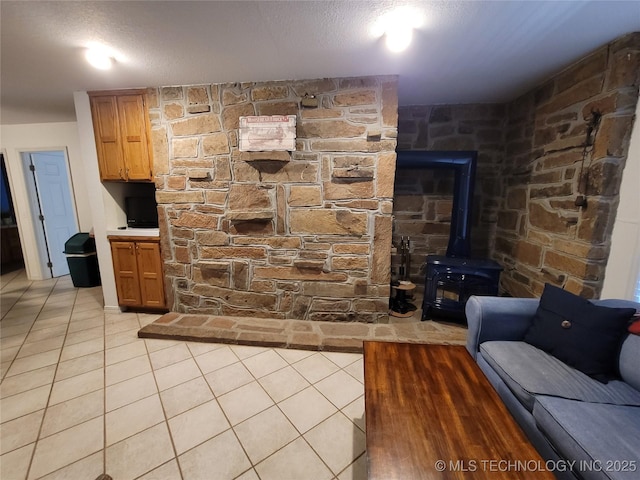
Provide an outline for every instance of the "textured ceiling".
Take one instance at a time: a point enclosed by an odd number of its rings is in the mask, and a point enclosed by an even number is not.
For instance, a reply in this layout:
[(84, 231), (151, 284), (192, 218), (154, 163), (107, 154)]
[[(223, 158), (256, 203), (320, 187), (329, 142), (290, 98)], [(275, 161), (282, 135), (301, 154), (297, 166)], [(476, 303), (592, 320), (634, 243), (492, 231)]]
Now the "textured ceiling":
[[(74, 121), (73, 91), (151, 86), (393, 74), (399, 75), (399, 96), (401, 105), (416, 104), (489, 102), (509, 100), (598, 47), (623, 34), (640, 30), (640, 1), (385, 1), (381, 0), (301, 1), (82, 1), (0, 1), (1, 26), (1, 124)], [(381, 38), (372, 35), (371, 28), (379, 16), (398, 6), (411, 6), (423, 25), (415, 32), (412, 46), (402, 54), (388, 53)], [(106, 43), (124, 56), (109, 72), (95, 71), (83, 60), (84, 47), (91, 41)]]

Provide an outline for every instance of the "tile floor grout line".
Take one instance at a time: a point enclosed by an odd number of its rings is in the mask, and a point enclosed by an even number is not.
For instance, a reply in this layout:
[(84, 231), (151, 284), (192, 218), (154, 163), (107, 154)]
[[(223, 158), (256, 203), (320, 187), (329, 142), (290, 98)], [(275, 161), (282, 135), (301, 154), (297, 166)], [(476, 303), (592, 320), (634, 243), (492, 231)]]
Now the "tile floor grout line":
[[(324, 463), (335, 478), (338, 474), (334, 473), (333, 471), (320, 454), (307, 439), (305, 435), (328, 419), (332, 417), (338, 413), (340, 413), (355, 427), (362, 431), (355, 422), (348, 417), (342, 410), (342, 409), (338, 407), (318, 389), (315, 385), (326, 378), (328, 378), (328, 376), (321, 379), (316, 382), (310, 385), (333, 406), (337, 409), (337, 411), (310, 428), (306, 432), (301, 434), (303, 438), (314, 452)], [(353, 458), (349, 463), (345, 468), (345, 469), (355, 461)], [(339, 367), (341, 371), (343, 369)], [(365, 451), (366, 453), (366, 446)]]
[[(267, 410), (273, 406), (277, 408), (278, 404), (264, 388), (260, 383), (259, 380), (251, 370), (244, 364), (243, 359), (239, 359), (239, 361), (252, 377), (254, 382), (262, 389), (268, 397), (273, 403), (273, 405), (268, 407), (245, 419), (238, 423), (234, 426), (229, 420), (229, 424), (231, 425), (231, 429), (238, 442), (246, 456), (250, 464), (252, 469), (256, 472), (256, 475), (261, 478), (256, 469), (257, 464), (261, 463), (264, 459), (260, 460), (256, 465), (249, 455), (244, 444), (243, 444), (236, 431), (235, 427), (253, 418)], [(270, 350), (268, 349), (257, 353), (257, 354), (246, 357), (246, 359), (252, 358), (265, 352)], [(230, 348), (236, 356), (238, 356), (234, 350), (230, 346)], [(231, 391), (237, 390), (243, 387), (239, 387)], [(280, 447), (276, 452), (282, 449), (284, 447)], [(214, 396), (216, 399), (218, 398), (214, 392)], [(231, 392), (225, 392), (224, 396), (225, 395)], [(223, 411), (226, 417), (226, 412)], [(278, 357), (282, 358), (279, 354)], [(287, 363), (285, 359), (282, 359)], [(220, 405), (221, 409), (223, 407)], [(244, 386), (249, 384), (245, 384)], [(243, 472), (243, 474), (245, 473), (247, 472)], [(206, 377), (205, 380), (206, 382)]]
[[(22, 288), (22, 292), (11, 307), (7, 310), (7, 314), (11, 310), (28, 289), (33, 285), (34, 281), (27, 278), (25, 273), (25, 283), (29, 283), (23, 288), (19, 286), (18, 288)], [(20, 274), (16, 274), (8, 281), (6, 285), (2, 286), (0, 289), (0, 293), (6, 294), (7, 293), (14, 293), (12, 292), (5, 292), (4, 290), (13, 282), (21, 276)], [(4, 314), (3, 316), (2, 318), (4, 318)]]
[[(197, 367), (200, 372), (201, 377), (204, 381), (212, 395), (229, 426), (229, 429), (223, 431), (210, 438), (205, 440), (182, 453), (182, 455), (196, 448), (210, 440), (217, 437), (226, 431), (231, 430), (242, 449), (245, 455), (251, 466), (251, 467), (234, 478), (242, 475), (248, 471), (254, 469), (254, 465), (249, 456), (248, 453), (236, 433), (233, 425), (219, 401), (219, 397), (236, 390), (248, 384), (243, 385), (221, 395), (220, 396), (216, 395), (206, 378), (206, 375), (238, 363), (242, 364), (244, 366), (243, 362), (235, 351), (231, 347), (231, 345), (226, 345), (232, 353), (237, 359), (238, 361), (220, 368), (211, 371), (206, 374), (202, 371), (201, 365), (197, 362), (196, 357), (199, 356), (204, 355), (211, 352), (206, 352), (200, 355), (194, 355), (188, 347), (187, 347)], [(181, 412), (180, 415), (185, 413), (198, 407), (199, 406), (195, 406), (184, 412)], [(249, 373), (254, 379), (257, 383), (257, 380), (250, 370)], [(256, 354), (245, 358), (250, 358), (255, 356), (263, 352), (259, 352)], [(220, 350), (218, 349), (214, 350), (211, 351)], [(256, 415), (253, 415), (251, 418)]]
[[(147, 355), (147, 359), (149, 363), (159, 401), (162, 409), (165, 424), (174, 454), (173, 460), (175, 460), (180, 476), (180, 480), (184, 480), (184, 477), (177, 450), (169, 422), (169, 419), (167, 415), (165, 406), (161, 395), (161, 391), (156, 376), (154, 367), (151, 358), (147, 343), (145, 339), (139, 339), (143, 342)], [(151, 470), (143, 474), (143, 476), (159, 467), (157, 466)]]
[[(164, 410), (160, 393), (153, 371), (153, 368), (147, 353), (146, 355), (151, 369), (151, 371), (140, 374), (112, 384), (107, 387), (106, 384), (106, 347), (104, 351), (105, 359), (104, 358), (105, 367), (104, 365), (105, 372), (104, 376), (105, 380), (105, 386), (104, 391), (105, 391), (104, 414), (105, 423), (104, 428), (104, 438), (103, 457), (104, 472), (106, 475), (106, 452), (107, 448), (127, 440), (137, 435), (161, 424), (163, 422), (159, 422), (149, 426), (138, 432), (136, 432), (115, 442), (111, 445), (107, 445), (106, 436), (106, 422), (107, 413), (111, 413), (125, 407), (144, 399), (149, 398), (155, 395), (158, 395), (160, 403)], [(106, 389), (109, 387), (149, 374), (150, 372), (154, 378), (154, 382), (156, 386), (156, 392), (107, 412), (106, 409)], [(139, 355), (128, 360), (145, 356), (145, 354)], [(138, 339), (144, 342), (145, 347), (145, 351), (148, 351), (146, 344), (143, 339)], [(170, 434), (170, 432), (165, 414), (165, 422)], [(145, 475), (151, 471), (149, 471), (142, 474), (141, 476)], [(121, 363), (126, 362), (127, 360), (114, 364)], [(159, 467), (161, 465), (157, 465), (154, 469)], [(105, 343), (106, 341), (106, 335), (105, 336)], [(105, 323), (105, 329), (106, 327), (106, 321)]]
[[(218, 396), (215, 393), (206, 378), (205, 375), (190, 349), (188, 349), (196, 366), (200, 372), (201, 376), (205, 382), (218, 406), (229, 426), (229, 429), (219, 433), (209, 439), (207, 439), (199, 444), (184, 452), (181, 454), (183, 455), (188, 452), (210, 440), (217, 437), (230, 429), (236, 439), (251, 467), (243, 472), (235, 478), (245, 473), (249, 470), (254, 469), (254, 465), (246, 450), (246, 448), (242, 443), (235, 430), (233, 425), (226, 412), (220, 403)], [(242, 364), (242, 360), (234, 350), (229, 345), (229, 349), (234, 356), (238, 359), (238, 362)], [(250, 370), (249, 373), (254, 377), (254, 381), (257, 381)], [(232, 364), (238, 363), (236, 361)]]
[[(132, 480), (138, 480), (148, 475), (148, 474), (169, 464), (175, 460), (177, 464), (177, 458), (173, 458), (168, 460), (155, 467), (151, 470), (143, 473), (133, 478)], [(180, 479), (175, 479), (173, 478), (169, 480), (182, 480), (182, 474), (180, 468), (179, 471), (181, 475)], [(160, 424), (157, 424), (153, 426), (156, 426)], [(98, 480), (103, 480), (101, 479), (95, 479)]]
[[(288, 446), (297, 440), (302, 439), (327, 468), (332, 475), (332, 479), (336, 477), (336, 474), (334, 474), (332, 469), (327, 465), (325, 461), (322, 457), (313, 447), (306, 438), (305, 434), (309, 432), (325, 421), (332, 416), (341, 411), (339, 410), (311, 427), (303, 433), (289, 418), (284, 411), (280, 408), (279, 403), (275, 403), (274, 407), (277, 407), (282, 414), (293, 427), (296, 431), (298, 435), (297, 437), (286, 443), (276, 450), (255, 464), (253, 462), (250, 458), (249, 460), (258, 475), (256, 467)], [(263, 411), (244, 420), (237, 425), (239, 425), (263, 412)], [(304, 391), (305, 390), (310, 387), (313, 387), (314, 385), (310, 383), (309, 387), (305, 387)], [(355, 461), (355, 460), (349, 463), (345, 469)], [(322, 392), (317, 392), (320, 393), (322, 396)], [(358, 426), (354, 424), (356, 427)]]
[[(38, 311), (38, 315), (31, 321), (31, 324), (25, 335), (25, 336), (18, 349), (16, 352), (16, 354), (11, 361), (6, 371), (1, 377), (0, 382), (4, 381), (12, 367), (17, 358), (17, 356), (24, 345), (28, 336), (29, 336), (38, 317), (41, 313), (45, 303), (46, 303), (46, 298), (42, 305)], [(29, 286), (23, 293), (20, 298), (25, 295), (29, 289), (33, 285), (32, 281)], [(15, 307), (15, 303), (9, 310), (7, 314)], [(19, 299), (15, 302), (18, 303)]]
[[(242, 443), (235, 430), (235, 426), (232, 425), (231, 428), (238, 441), (246, 455), (251, 465), (251, 469), (253, 469), (258, 477), (261, 478), (259, 473), (256, 467), (298, 439), (302, 437), (302, 434), (285, 413), (280, 407), (278, 402), (268, 393), (260, 383), (258, 378), (250, 371), (241, 359), (240, 361), (254, 379), (255, 382), (259, 385), (269, 398), (274, 404), (266, 409), (263, 410), (245, 419), (241, 422), (239, 422), (236, 426), (241, 424), (253, 418), (267, 410), (272, 407), (276, 407), (287, 421), (293, 427), (297, 434), (295, 438), (281, 446), (273, 452), (255, 463), (253, 461), (246, 451), (244, 444)], [(278, 353), (275, 349), (271, 348), (275, 353), (287, 363), (287, 366), (292, 366), (289, 362), (280, 355)], [(282, 368), (270, 373), (274, 373), (283, 369), (287, 367), (282, 367)], [(260, 378), (270, 375), (271, 374), (267, 374)], [(225, 396), (229, 392), (225, 392)], [(309, 383), (307, 379), (304, 379)], [(233, 390), (237, 390), (239, 387)]]
[[(284, 412), (280, 406), (280, 402), (276, 402), (260, 383), (258, 378), (247, 368), (258, 384), (262, 387), (265, 392), (274, 403), (274, 405), (293, 427), (299, 436), (286, 443), (266, 457), (255, 464), (253, 462), (247, 455), (254, 469), (259, 476), (256, 466), (262, 463), (300, 438), (303, 440), (327, 468), (332, 475), (332, 479), (337, 476), (322, 457), (313, 447), (309, 442), (304, 435), (338, 412), (342, 413), (340, 409), (335, 405), (321, 392), (316, 388), (314, 383), (310, 382), (309, 379), (296, 370), (293, 364), (298, 363), (317, 354), (319, 354), (337, 367), (339, 371), (343, 369), (323, 355), (322, 352), (315, 352), (308, 356), (290, 363), (275, 351), (275, 349), (271, 349), (277, 354), (286, 362), (288, 366), (292, 367), (296, 372), (302, 376), (309, 385), (300, 391), (291, 395), (286, 398), (290, 398), (298, 393), (312, 387), (333, 406), (337, 409), (337, 412), (333, 413), (308, 429), (307, 431), (303, 432), (292, 422), (288, 415)], [(239, 425), (267, 410), (265, 409), (246, 419), (237, 424)], [(338, 372), (333, 372), (333, 373), (315, 382), (316, 383)], [(348, 420), (357, 428), (359, 427), (347, 417)], [(271, 373), (282, 370), (287, 367), (283, 367)], [(267, 374), (259, 378), (263, 378), (271, 374)], [(346, 468), (353, 463), (353, 461), (348, 464)], [(232, 425), (232, 428), (235, 434), (235, 429)], [(287, 399), (282, 399), (281, 402), (285, 401)], [(240, 442), (243, 447), (244, 450), (244, 445)], [(355, 360), (353, 363), (359, 360)]]
[[(352, 466), (361, 458), (366, 455), (366, 444), (365, 446), (365, 450), (359, 455), (348, 465), (337, 474), (335, 476), (336, 479), (345, 472), (348, 468)], [(365, 460), (366, 462), (366, 457)]]
[(103, 347), (102, 351), (103, 355), (103, 363), (102, 367), (103, 381), (103, 406), (102, 413), (103, 423), (103, 436), (102, 440), (103, 444), (102, 452), (102, 474), (107, 475), (107, 460), (106, 456), (107, 448), (107, 385), (107, 366), (106, 353), (107, 349), (106, 344), (106, 331), (107, 325), (106, 318), (106, 314), (104, 314), (104, 307), (103, 305), (102, 324), (102, 339)]
[[(0, 293), (4, 293), (2, 291), (14, 281), (19, 277), (21, 276), (21, 272), (24, 272), (24, 268), (20, 269), (17, 269), (11, 272), (8, 272), (0, 275)], [(2, 277), (5, 277), (6, 275), (9, 279), (4, 282), (2, 281)]]
[(15, 305), (19, 303), (20, 299), (25, 295), (29, 288), (33, 283), (34, 282), (30, 282), (29, 286), (23, 289), (19, 296), (15, 299), (15, 301), (11, 307), (3, 314), (1, 319), (0, 320), (4, 320), (4, 319), (15, 306)]
[[(25, 478), (29, 478), (30, 473), (38, 450), (38, 446), (41, 440), (42, 431), (50, 404), (51, 398), (56, 381), (55, 380), (64, 348), (64, 339), (59, 351), (57, 363), (56, 362), (49, 392), (40, 424), (34, 447), (29, 464), (28, 469), (27, 467)], [(67, 327), (65, 330), (65, 340), (68, 333), (73, 307), (70, 313), (69, 311), (69, 318), (67, 322)], [(48, 299), (58, 283), (58, 280), (56, 280), (47, 298)], [(78, 289), (75, 293), (74, 304), (78, 294)], [(46, 299), (43, 304), (43, 309), (46, 304)], [(48, 472), (44, 475), (47, 475), (52, 472)]]
[[(331, 474), (334, 479), (337, 475), (327, 463), (325, 459), (316, 450), (306, 437), (302, 433), (301, 437), (307, 444), (316, 455), (322, 462)], [(332, 414), (331, 416), (321, 422), (310, 429), (304, 433), (309, 433), (311, 430), (336, 414)], [(354, 461), (352, 459), (348, 464), (346, 468)]]
[[(195, 359), (196, 356), (190, 351), (197, 366), (201, 373), (201, 376), (204, 380), (212, 394), (225, 418), (230, 426), (230, 428), (243, 451), (251, 466), (250, 468), (243, 472), (238, 476), (240, 476), (248, 471), (253, 469), (260, 479), (259, 474), (256, 469), (256, 466), (261, 463), (265, 460), (284, 448), (288, 445), (302, 436), (302, 435), (295, 425), (293, 425), (284, 412), (279, 408), (278, 404), (261, 385), (258, 378), (247, 368), (247, 370), (252, 377), (255, 382), (264, 390), (266, 394), (274, 404), (266, 409), (262, 410), (251, 416), (243, 420), (234, 426), (228, 417), (227, 414), (220, 404), (218, 399), (219, 397), (215, 393), (206, 378), (200, 366)], [(239, 438), (235, 429), (236, 426), (241, 424), (253, 418), (274, 406), (278, 408), (278, 409), (287, 420), (293, 427), (296, 431), (298, 435), (297, 437), (288, 442), (266, 457), (255, 463), (251, 459), (246, 450), (246, 448)], [(215, 436), (205, 440), (187, 450), (180, 455), (182, 455), (200, 446), (210, 440), (217, 437), (230, 429), (228, 429), (215, 435)], [(246, 368), (243, 362), (233, 350), (230, 345), (226, 345), (238, 359), (238, 361), (215, 370), (208, 373), (213, 373), (214, 371), (218, 371), (229, 366), (233, 365), (237, 363), (241, 363)], [(220, 397), (245, 386), (249, 384), (245, 384), (221, 395)], [(245, 358), (251, 358), (265, 352), (260, 352)], [(188, 411), (192, 410), (197, 407), (197, 406), (187, 410)], [(287, 363), (286, 359), (282, 359)], [(181, 414), (186, 413), (186, 412), (181, 412)]]
[[(57, 472), (59, 472), (68, 467), (76, 463), (86, 459), (94, 455), (99, 452), (93, 452), (83, 457), (76, 460), (75, 460), (70, 464), (65, 465), (58, 468), (57, 469), (47, 473), (44, 475), (31, 480), (39, 480), (43, 478), (51, 475)], [(27, 476), (29, 475), (25, 476), (25, 480), (29, 477)], [(88, 479), (86, 480), (90, 480), (92, 479)]]

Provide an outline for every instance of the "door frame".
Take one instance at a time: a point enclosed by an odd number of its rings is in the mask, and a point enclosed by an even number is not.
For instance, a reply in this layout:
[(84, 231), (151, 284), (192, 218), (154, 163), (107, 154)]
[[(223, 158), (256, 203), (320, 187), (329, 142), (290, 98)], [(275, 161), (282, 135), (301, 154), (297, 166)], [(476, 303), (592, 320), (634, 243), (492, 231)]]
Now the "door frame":
[[(42, 225), (30, 204), (22, 210), (21, 215), (17, 215), (17, 221), (24, 253), (28, 250), (25, 249), (22, 231), (26, 226), (20, 223), (29, 223), (29, 228), (33, 229), (33, 239), (35, 243), (37, 258), (30, 259), (31, 273), (34, 279), (46, 279), (53, 278), (51, 271), (47, 266), (48, 257), (47, 253)], [(22, 148), (16, 149), (20, 162), (21, 174), (21, 178), (24, 183), (24, 190), (27, 195), (31, 195), (34, 191), (34, 182), (33, 173), (26, 167), (25, 158), (33, 153), (52, 152), (62, 152), (67, 172), (67, 178), (73, 211), (74, 220), (79, 229), (79, 220), (77, 210), (76, 196), (74, 191), (72, 173), (67, 146), (58, 147)], [(27, 254), (25, 253), (25, 267), (27, 267)], [(14, 206), (17, 200), (14, 198)], [(36, 262), (35, 266), (33, 263), (34, 259)]]

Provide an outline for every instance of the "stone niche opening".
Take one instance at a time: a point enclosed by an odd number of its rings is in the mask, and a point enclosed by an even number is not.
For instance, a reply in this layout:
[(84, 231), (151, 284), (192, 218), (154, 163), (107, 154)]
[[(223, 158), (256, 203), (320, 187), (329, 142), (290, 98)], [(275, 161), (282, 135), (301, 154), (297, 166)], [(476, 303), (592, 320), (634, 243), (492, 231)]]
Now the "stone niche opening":
[(471, 257), (471, 237), (472, 198), (475, 185), (475, 167), (477, 159), (477, 152), (463, 151), (416, 151), (399, 151), (396, 168), (393, 231), (393, 245), (398, 248), (403, 238), (410, 241), (411, 260), (408, 274), (409, 280), (417, 284), (424, 284), (425, 264), (427, 255), (445, 255), (453, 257)]
[[(452, 317), (459, 319), (464, 318), (464, 306), (468, 297), (473, 294), (497, 295), (499, 274), (503, 267), (488, 258), (472, 258), (471, 230), (478, 151), (449, 151), (401, 150), (397, 152), (396, 189), (396, 198), (401, 200), (394, 203), (394, 226), (395, 246), (400, 238), (400, 253), (392, 256), (392, 267), (397, 263), (394, 257), (400, 257), (406, 262), (400, 268), (399, 280), (415, 279), (414, 283), (425, 284), (422, 306), (422, 320), (429, 319), (432, 315)], [(440, 252), (434, 252), (434, 240), (441, 242)], [(408, 245), (410, 257), (417, 256), (409, 262), (404, 253)], [(434, 179), (442, 180), (440, 191)], [(440, 237), (431, 232), (440, 232)], [(408, 241), (413, 238), (413, 245)]]
[[(156, 168), (156, 183), (166, 283), (174, 312), (285, 319), (374, 322), (387, 322), (388, 311), (391, 234), (397, 129), (397, 78), (389, 76), (253, 83), (162, 87), (148, 91)], [(238, 118), (247, 115), (297, 115), (296, 150), (292, 152), (240, 152), (238, 148)], [(306, 94), (318, 97), (318, 108), (303, 108), (299, 102)]]
[(445, 255), (449, 239), (453, 194), (454, 175), (452, 171), (446, 170), (427, 170), (415, 168), (416, 169), (402, 169), (396, 176), (396, 194), (394, 201), (393, 244), (398, 250), (403, 237), (410, 240), (411, 261), (409, 271), (409, 280), (418, 285), (422, 285), (424, 281), (424, 267), (427, 255)]

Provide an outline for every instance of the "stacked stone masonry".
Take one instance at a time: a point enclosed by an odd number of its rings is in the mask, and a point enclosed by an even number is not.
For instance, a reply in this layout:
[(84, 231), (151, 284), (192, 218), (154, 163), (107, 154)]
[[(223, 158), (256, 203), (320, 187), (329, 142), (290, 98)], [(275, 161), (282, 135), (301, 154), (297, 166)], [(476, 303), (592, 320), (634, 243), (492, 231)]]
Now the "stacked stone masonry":
[[(588, 298), (597, 298), (601, 291), (618, 201), (619, 188), (627, 155), (640, 83), (640, 33), (632, 33), (602, 47), (517, 99), (502, 105), (404, 107), (399, 110), (399, 149), (462, 150), (477, 149), (479, 153), (472, 238), (475, 254), (485, 251), (505, 268), (501, 278), (502, 290), (514, 296), (539, 296), (546, 281)], [(439, 182), (426, 182), (422, 195), (431, 194), (431, 200), (421, 200), (434, 211), (445, 198), (440, 192), (430, 188)], [(591, 136), (592, 142), (587, 142), (587, 129), (595, 111), (600, 119)], [(397, 197), (395, 210), (403, 215), (407, 211), (399, 209), (408, 202)], [(587, 207), (575, 206), (578, 196), (587, 197)], [(399, 171), (395, 188), (407, 181)], [(445, 218), (436, 216), (434, 221), (445, 223)], [(436, 247), (427, 253), (439, 253)], [(403, 233), (396, 227), (395, 236)]]
[[(386, 322), (388, 308), (392, 210), (397, 130), (397, 79), (393, 77), (367, 77), (317, 80), (163, 87), (148, 90), (155, 162), (156, 188), (167, 289), (174, 312), (287, 319), (376, 322)], [(240, 152), (238, 148), (238, 117), (249, 115), (295, 115), (298, 121), (295, 152)], [(319, 108), (304, 108), (300, 103), (305, 94), (317, 97)]]
[[(498, 212), (495, 198), (498, 194), (499, 170), (504, 160), (504, 130), (506, 109), (504, 105), (440, 105), (436, 106), (408, 106), (399, 108), (399, 119), (398, 150), (478, 151), (478, 158), (472, 216), (472, 256), (485, 258), (490, 255)], [(403, 236), (411, 239), (411, 278), (415, 283), (424, 284), (424, 266), (427, 255), (445, 255), (449, 238), (454, 186), (453, 170), (444, 169), (411, 169), (397, 169), (395, 182), (393, 242), (397, 245)]]

